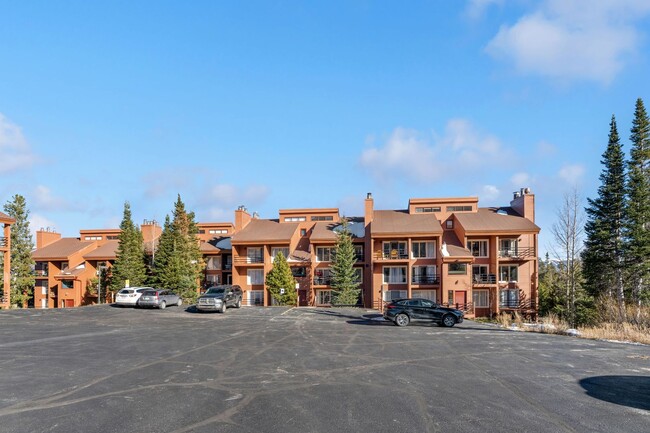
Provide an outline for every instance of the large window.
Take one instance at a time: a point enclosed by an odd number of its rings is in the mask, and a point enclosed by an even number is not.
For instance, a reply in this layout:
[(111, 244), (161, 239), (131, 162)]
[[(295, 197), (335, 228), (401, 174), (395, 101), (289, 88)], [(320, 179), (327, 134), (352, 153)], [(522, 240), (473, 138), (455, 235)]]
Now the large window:
[(447, 206), (447, 212), (468, 212), (472, 211), (472, 206)]
[(247, 271), (247, 284), (250, 285), (260, 285), (264, 284), (264, 273), (262, 269), (253, 269)]
[(206, 261), (206, 269), (209, 270), (217, 270), (221, 269), (221, 256), (211, 256), (213, 257), (208, 257)]
[(467, 242), (467, 249), (469, 249), (472, 256), (477, 257), (489, 257), (488, 248), (488, 240), (471, 240)]
[(332, 292), (331, 290), (317, 290), (316, 293), (316, 303), (319, 305), (326, 305), (331, 304), (331, 300)]
[(383, 292), (383, 299), (384, 301), (389, 302), (393, 300), (405, 298), (407, 297), (407, 291), (403, 290), (388, 290)]
[(246, 292), (248, 305), (253, 306), (262, 306), (263, 304), (263, 291), (261, 290), (252, 290)]
[(214, 275), (210, 274), (208, 275), (206, 275), (206, 281), (209, 286), (215, 285), (219, 285), (221, 280), (221, 276), (217, 274), (218, 275)]
[(518, 252), (518, 244), (517, 239), (500, 239), (499, 244), (500, 248), (499, 249), (500, 256), (505, 257), (516, 257)]
[(435, 242), (431, 241), (417, 241), (412, 243), (412, 258), (435, 258), (436, 254), (435, 253)]
[(300, 217), (285, 217), (285, 222), (301, 222), (306, 221), (306, 217), (302, 216), (298, 216)]
[(248, 247), (247, 250), (247, 259), (248, 263), (262, 263), (263, 261), (263, 248), (261, 247)]
[(519, 306), (519, 289), (506, 289), (500, 291), (500, 307), (516, 308), (520, 307)]
[(407, 246), (406, 242), (395, 241), (383, 242), (383, 254), (384, 258), (393, 259), (403, 259), (408, 258), (407, 253)]
[(435, 266), (413, 266), (412, 271), (412, 283), (417, 284), (433, 284), (437, 283), (436, 268)]
[(496, 283), (496, 276), (493, 274), (489, 274), (488, 265), (472, 265), (472, 274), (474, 283), (492, 284)]
[(331, 281), (331, 269), (329, 268), (317, 268), (314, 273), (314, 284), (317, 285), (329, 285)]
[(415, 298), (421, 298), (428, 299), (434, 302), (437, 302), (437, 295), (435, 290), (412, 290), (412, 296)]
[(330, 262), (332, 259), (335, 248), (331, 247), (317, 247), (316, 249), (317, 261), (322, 262)]
[(62, 288), (65, 289), (70, 289), (74, 288), (74, 281), (72, 280), (62, 280), (61, 285)]
[(291, 271), (293, 276), (296, 277), (306, 277), (307, 274), (306, 269), (305, 267), (291, 267)]
[(489, 291), (487, 290), (474, 290), (473, 293), (473, 299), (474, 307), (482, 308), (486, 308), (489, 307)]
[(354, 270), (356, 274), (357, 278), (357, 282), (360, 284), (363, 283), (363, 268), (357, 267), (355, 267)]
[(289, 248), (287, 247), (273, 247), (271, 250), (271, 257), (272, 263), (278, 252), (282, 253), (286, 260), (289, 256)]
[(311, 216), (311, 221), (333, 221), (333, 216)]
[(407, 282), (406, 277), (406, 273), (407, 267), (391, 267), (385, 266), (387, 267), (383, 267), (383, 284), (404, 284)]
[(499, 267), (499, 281), (504, 282), (518, 282), (518, 267), (515, 265), (503, 265)]
[(416, 213), (425, 213), (440, 212), (442, 208), (438, 207), (416, 207), (415, 210)]
[(465, 263), (450, 263), (449, 266), (448, 274), (466, 275), (467, 273), (467, 264)]
[(356, 260), (359, 261), (364, 261), (364, 248), (363, 244), (354, 244), (355, 256)]

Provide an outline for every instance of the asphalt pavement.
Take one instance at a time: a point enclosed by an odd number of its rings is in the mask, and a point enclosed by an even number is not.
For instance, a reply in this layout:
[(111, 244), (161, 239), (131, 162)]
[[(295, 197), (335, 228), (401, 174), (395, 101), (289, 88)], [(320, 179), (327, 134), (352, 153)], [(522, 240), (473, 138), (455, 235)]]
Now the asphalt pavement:
[(451, 329), (427, 323), (415, 323), (403, 328), (371, 319), (373, 312), (359, 309), (255, 308), (229, 309), (226, 314), (201, 314), (183, 306), (158, 311), (102, 306), (69, 309), (0, 311), (0, 431), (4, 433), (33, 432), (174, 432), (333, 432), (650, 432), (650, 347), (513, 331), (467, 321)]

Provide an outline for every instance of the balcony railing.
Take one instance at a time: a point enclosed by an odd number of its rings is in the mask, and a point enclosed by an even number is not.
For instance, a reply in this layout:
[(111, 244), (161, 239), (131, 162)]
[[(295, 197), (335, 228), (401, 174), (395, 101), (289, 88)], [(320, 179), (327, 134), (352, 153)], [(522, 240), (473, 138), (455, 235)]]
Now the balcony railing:
[(46, 269), (36, 269), (33, 271), (33, 275), (37, 277), (48, 277), (48, 270)]
[(6, 248), (8, 245), (8, 238), (4, 237), (0, 237), (0, 248)]
[(313, 284), (316, 285), (330, 285), (331, 281), (331, 277), (314, 277)]
[(450, 302), (446, 305), (448, 305), (448, 307), (457, 309), (462, 311), (466, 313), (470, 313), (474, 311), (474, 307), (473, 303), (456, 303)]
[(494, 274), (474, 274), (473, 276), (473, 280), (474, 284), (496, 284), (496, 275)]
[(378, 260), (401, 260), (408, 259), (409, 257), (407, 252), (405, 251), (400, 251), (394, 250), (390, 252), (380, 252), (375, 254), (375, 259)]
[(265, 262), (263, 256), (259, 255), (260, 256), (257, 255), (253, 256), (245, 256), (235, 257), (233, 261), (237, 264), (257, 264)]
[(498, 254), (499, 258), (510, 259), (526, 259), (534, 257), (534, 247), (519, 247), (517, 248), (503, 249), (499, 249)]
[(413, 275), (412, 278), (412, 283), (417, 284), (427, 284), (436, 285), (440, 283), (440, 278), (436, 275), (428, 275), (424, 276), (420, 275)]
[(536, 310), (536, 305), (535, 301), (529, 300), (516, 300), (510, 299), (512, 300), (501, 300), (499, 303), (499, 307), (503, 309), (526, 310)]

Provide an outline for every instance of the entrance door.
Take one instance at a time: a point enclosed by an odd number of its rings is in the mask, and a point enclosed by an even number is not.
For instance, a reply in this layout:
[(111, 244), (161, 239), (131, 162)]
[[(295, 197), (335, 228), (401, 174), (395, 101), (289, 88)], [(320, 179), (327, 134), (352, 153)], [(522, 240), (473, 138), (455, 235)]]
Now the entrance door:
[(64, 302), (64, 307), (68, 308), (70, 307), (74, 307), (74, 300), (72, 299), (65, 299)]
[(465, 291), (455, 291), (454, 294), (454, 302), (456, 305), (456, 307), (464, 307), (466, 303), (467, 296), (467, 292)]

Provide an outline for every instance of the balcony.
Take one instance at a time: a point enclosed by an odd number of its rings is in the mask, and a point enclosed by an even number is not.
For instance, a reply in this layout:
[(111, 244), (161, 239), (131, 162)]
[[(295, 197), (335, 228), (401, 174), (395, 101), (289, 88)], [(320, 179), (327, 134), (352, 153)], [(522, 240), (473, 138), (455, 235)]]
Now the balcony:
[(474, 274), (473, 277), (473, 283), (478, 285), (483, 284), (496, 284), (497, 280), (495, 274)]
[(8, 238), (4, 237), (0, 237), (0, 248), (6, 248), (8, 245)]
[(535, 252), (533, 247), (523, 247), (519, 248), (499, 249), (498, 253), (498, 257), (502, 259), (521, 260), (526, 260), (535, 257)]
[(414, 284), (429, 285), (436, 285), (440, 284), (440, 280), (438, 276), (436, 275), (413, 275), (412, 278), (412, 283)]
[(314, 277), (313, 284), (316, 285), (330, 285), (331, 281), (331, 277), (327, 276), (328, 277)]
[(234, 257), (234, 263), (237, 264), (260, 264), (264, 263), (264, 259), (263, 256), (259, 255), (254, 255), (256, 256), (246, 256)]
[(523, 300), (510, 299), (506, 300), (500, 300), (499, 305), (500, 308), (506, 310), (524, 310), (522, 311), (531, 310), (536, 310), (536, 304), (534, 300)]
[(402, 250), (398, 251), (399, 250), (393, 250), (389, 252), (379, 252), (374, 255), (375, 260), (407, 260), (409, 257), (407, 252)]
[(48, 277), (48, 270), (46, 269), (36, 269), (33, 271), (33, 275), (36, 277)]

